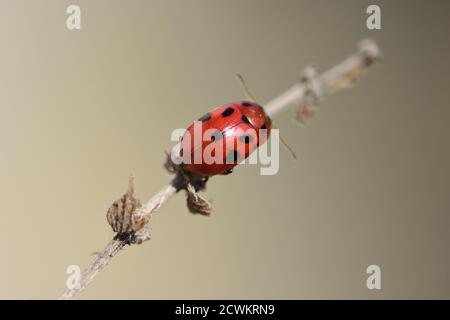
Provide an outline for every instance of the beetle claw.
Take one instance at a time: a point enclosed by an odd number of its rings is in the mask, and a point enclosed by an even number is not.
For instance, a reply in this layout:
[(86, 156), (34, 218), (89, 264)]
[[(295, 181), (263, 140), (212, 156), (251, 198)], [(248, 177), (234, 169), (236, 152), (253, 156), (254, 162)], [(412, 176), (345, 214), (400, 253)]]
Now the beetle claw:
[(233, 172), (233, 168), (231, 168), (222, 173), (224, 175), (228, 175), (232, 173)]

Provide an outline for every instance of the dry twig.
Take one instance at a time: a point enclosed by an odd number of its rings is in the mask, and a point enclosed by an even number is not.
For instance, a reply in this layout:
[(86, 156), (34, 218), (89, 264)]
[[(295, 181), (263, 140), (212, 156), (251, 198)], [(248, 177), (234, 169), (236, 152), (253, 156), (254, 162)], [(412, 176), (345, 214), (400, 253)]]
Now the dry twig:
[[(169, 157), (165, 167), (175, 175), (172, 181), (151, 198), (143, 207), (138, 200), (134, 198), (134, 186), (131, 181), (129, 192), (114, 204), (120, 206), (130, 202), (136, 205), (129, 211), (123, 211), (127, 219), (133, 218), (137, 221), (146, 221), (139, 230), (127, 229), (129, 237), (114, 237), (107, 245), (82, 272), (80, 282), (77, 288), (67, 290), (59, 299), (73, 299), (83, 291), (96, 276), (126, 244), (140, 243), (149, 239), (148, 224), (153, 214), (174, 195), (182, 189), (186, 190), (188, 197), (188, 206), (190, 211), (207, 215), (211, 213), (212, 209), (209, 203), (197, 193), (205, 187), (206, 179), (193, 176), (181, 171), (179, 166), (174, 165)], [(265, 105), (266, 111), (271, 117), (295, 103), (299, 105), (297, 116), (303, 123), (317, 111), (319, 101), (327, 94), (339, 89), (347, 87), (354, 83), (358, 78), (366, 72), (367, 68), (379, 60), (381, 55), (376, 43), (368, 39), (359, 42), (358, 52), (352, 55), (344, 61), (317, 77), (313, 68), (305, 69), (301, 82), (296, 84), (285, 92)], [(117, 211), (113, 211), (109, 215), (117, 215)], [(114, 230), (118, 231), (117, 226)]]

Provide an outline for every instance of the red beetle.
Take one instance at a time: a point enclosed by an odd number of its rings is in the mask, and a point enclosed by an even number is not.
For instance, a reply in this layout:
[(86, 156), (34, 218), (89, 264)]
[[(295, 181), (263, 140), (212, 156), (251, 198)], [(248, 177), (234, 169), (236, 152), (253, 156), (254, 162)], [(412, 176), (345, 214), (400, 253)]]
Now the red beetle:
[[(223, 105), (216, 108), (199, 118), (197, 126), (201, 127), (201, 137), (196, 136), (195, 122), (188, 127), (181, 141), (181, 145), (180, 156), (183, 162), (183, 166), (185, 170), (199, 176), (207, 177), (219, 174), (229, 174), (237, 164), (249, 156), (255, 150), (266, 141), (271, 129), (271, 120), (262, 107), (257, 103), (243, 100)], [(206, 159), (205, 153), (210, 154), (210, 159), (214, 157), (213, 161)], [(197, 138), (197, 143), (193, 140)], [(199, 154), (198, 159), (196, 155)]]

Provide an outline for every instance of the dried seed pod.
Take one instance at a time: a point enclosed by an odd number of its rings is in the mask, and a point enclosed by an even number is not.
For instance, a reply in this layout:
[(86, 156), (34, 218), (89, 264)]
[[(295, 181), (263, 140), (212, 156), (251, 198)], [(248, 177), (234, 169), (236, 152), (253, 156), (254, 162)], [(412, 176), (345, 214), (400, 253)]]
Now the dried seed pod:
[(307, 120), (311, 118), (315, 115), (318, 110), (317, 106), (310, 102), (306, 101), (308, 99), (305, 99), (299, 106), (297, 111), (296, 118), (301, 124), (305, 124)]
[(306, 121), (314, 116), (318, 110), (318, 106), (321, 94), (321, 90), (319, 85), (315, 80), (317, 74), (316, 70), (312, 67), (306, 67), (302, 73), (300, 81), (304, 85), (305, 89), (304, 95), (299, 104), (297, 111), (296, 118), (300, 123), (304, 125)]
[(148, 218), (143, 214), (138, 211), (143, 207), (140, 201), (135, 195), (134, 177), (131, 175), (129, 183), (129, 188), (126, 194), (112, 204), (107, 213), (107, 220), (115, 233), (116, 231), (118, 239), (125, 239), (132, 238), (133, 234), (143, 228), (148, 221)]
[(353, 84), (367, 72), (367, 67), (368, 67), (366, 62), (362, 62), (354, 66), (354, 68), (343, 74), (334, 80), (330, 85), (331, 90), (336, 91), (342, 89), (351, 88)]
[(188, 183), (186, 188), (187, 194), (187, 205), (190, 212), (195, 214), (198, 213), (204, 215), (210, 215), (213, 211), (213, 209), (210, 203), (197, 192), (194, 187), (191, 183)]
[(136, 232), (140, 230), (148, 223), (149, 219), (147, 215), (139, 209), (133, 212), (133, 213), (131, 217), (131, 228), (133, 232)]

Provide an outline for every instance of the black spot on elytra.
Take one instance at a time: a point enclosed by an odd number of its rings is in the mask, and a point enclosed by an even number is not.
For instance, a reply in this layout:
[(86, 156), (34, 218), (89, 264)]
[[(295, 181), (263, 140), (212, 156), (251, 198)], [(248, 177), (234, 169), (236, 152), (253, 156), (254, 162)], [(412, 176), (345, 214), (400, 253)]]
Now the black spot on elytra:
[(210, 113), (206, 113), (206, 114), (199, 118), (198, 121), (202, 121), (203, 122), (207, 121), (211, 119), (211, 115)]
[(242, 121), (243, 121), (248, 124), (250, 124), (250, 122), (247, 116), (245, 115), (242, 116)]
[(254, 106), (255, 105), (251, 102), (247, 101), (243, 101), (242, 104), (243, 106), (248, 107)]
[(227, 117), (234, 113), (234, 108), (229, 107), (224, 111), (223, 110), (222, 115), (223, 117)]
[(221, 140), (223, 137), (223, 133), (219, 130), (218, 130), (212, 135), (211, 136), (211, 141)]
[(247, 134), (245, 135), (243, 135), (239, 137), (239, 141), (243, 143), (247, 144), (252, 141), (253, 141), (253, 137), (251, 135)]
[(261, 127), (262, 131), (263, 130), (267, 129), (266, 124), (263, 124)]
[(233, 150), (229, 152), (226, 157), (226, 163), (229, 164), (237, 162), (240, 156), (239, 152), (235, 150)]

